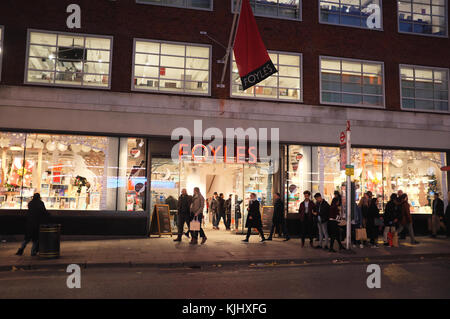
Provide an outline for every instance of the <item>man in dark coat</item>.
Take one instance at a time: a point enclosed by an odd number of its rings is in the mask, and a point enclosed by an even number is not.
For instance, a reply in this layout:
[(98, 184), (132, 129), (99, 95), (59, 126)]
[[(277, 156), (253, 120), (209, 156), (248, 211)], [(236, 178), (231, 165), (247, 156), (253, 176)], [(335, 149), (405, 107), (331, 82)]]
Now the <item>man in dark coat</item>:
[(230, 194), (228, 199), (225, 201), (225, 205), (226, 221), (225, 219), (226, 230), (231, 230), (230, 225), (231, 227), (231, 223), (232, 205), (232, 194)]
[(39, 232), (40, 224), (45, 223), (48, 217), (48, 213), (43, 202), (42, 201), (39, 193), (35, 193), (32, 200), (28, 204), (28, 211), (26, 217), (26, 227), (25, 238), (21, 246), (17, 251), (16, 255), (22, 255), (27, 244), (31, 241), (33, 242), (31, 253), (32, 257), (36, 255), (39, 249)]
[(225, 202), (223, 193), (220, 193), (219, 197), (217, 199), (217, 210), (216, 225), (215, 229), (219, 230), (219, 225), (222, 218), (224, 223), (226, 226), (225, 211)]
[(272, 237), (275, 230), (280, 234), (281, 230), (285, 237), (284, 241), (288, 241), (290, 238), (287, 229), (285, 221), (284, 212), (284, 204), (282, 200), (281, 199), (280, 193), (275, 193), (274, 198), (274, 210), (273, 214), (271, 231), (269, 236), (266, 240), (272, 240)]
[(188, 196), (186, 189), (182, 189), (181, 194), (179, 197), (177, 205), (177, 219), (178, 235), (176, 239), (173, 240), (177, 242), (181, 241), (184, 227), (185, 222), (189, 230), (185, 234), (189, 239), (190, 210), (190, 207), (192, 202), (192, 198), (189, 194)]
[(383, 220), (385, 228), (383, 233), (384, 245), (387, 246), (389, 245), (388, 240), (388, 233), (394, 234), (400, 218), (400, 213), (399, 208), (396, 202), (397, 200), (397, 194), (393, 193), (392, 193), (390, 197), (390, 201), (386, 204), (385, 210), (383, 216)]
[(260, 210), (260, 206), (259, 202), (256, 197), (256, 194), (252, 193), (251, 192), (250, 199), (250, 200), (248, 208), (248, 213), (245, 227), (248, 228), (246, 239), (242, 241), (244, 242), (248, 242), (251, 234), (251, 229), (255, 227), (258, 231), (261, 237), (261, 242), (264, 242), (266, 240), (262, 229), (262, 223)]
[(322, 197), (320, 193), (316, 193), (314, 196), (316, 203), (313, 214), (317, 222), (319, 234), (319, 244), (315, 248), (322, 248), (328, 250), (328, 228), (327, 226), (329, 218), (329, 214), (330, 206)]
[(439, 198), (439, 194), (437, 191), (434, 195), (434, 200), (432, 204), (431, 228), (432, 232), (432, 238), (436, 237), (436, 235), (440, 228), (440, 223), (444, 218), (444, 202)]
[(213, 229), (218, 229), (217, 224), (218, 203), (218, 193), (216, 192), (214, 192), (213, 197), (210, 203), (209, 208), (212, 213), (212, 219)]
[(310, 239), (310, 246), (313, 247), (313, 224), (314, 226), (313, 217), (313, 213), (315, 206), (313, 202), (310, 198), (311, 194), (307, 189), (303, 194), (305, 199), (300, 205), (299, 208), (300, 225), (302, 244), (302, 249), (304, 246), (306, 236)]

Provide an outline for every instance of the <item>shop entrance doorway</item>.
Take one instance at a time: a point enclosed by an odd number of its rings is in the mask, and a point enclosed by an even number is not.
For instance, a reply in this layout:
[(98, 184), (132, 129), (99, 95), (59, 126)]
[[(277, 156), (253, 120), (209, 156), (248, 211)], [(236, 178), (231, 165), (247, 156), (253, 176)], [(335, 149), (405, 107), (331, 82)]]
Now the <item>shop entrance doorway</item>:
[[(199, 187), (206, 201), (210, 201), (214, 193), (223, 193), (225, 201), (231, 196), (232, 200), (231, 207), (231, 222), (230, 227), (233, 233), (241, 233), (245, 231), (244, 227), (247, 214), (247, 204), (251, 193), (255, 193), (262, 206), (272, 205), (273, 183), (273, 177), (269, 172), (269, 163), (256, 163), (252, 164), (244, 163), (209, 163), (186, 161), (175, 163), (170, 159), (153, 158), (152, 165), (151, 191), (152, 195), (152, 207), (156, 204), (165, 203), (169, 205), (171, 210), (173, 232), (177, 231), (175, 220), (176, 210), (176, 201), (182, 189), (186, 188), (189, 195), (193, 194), (194, 187)], [(207, 208), (205, 203), (204, 214), (204, 228), (211, 231), (213, 227), (212, 220), (213, 216)], [(222, 219), (219, 225), (219, 231), (225, 231), (225, 226)]]

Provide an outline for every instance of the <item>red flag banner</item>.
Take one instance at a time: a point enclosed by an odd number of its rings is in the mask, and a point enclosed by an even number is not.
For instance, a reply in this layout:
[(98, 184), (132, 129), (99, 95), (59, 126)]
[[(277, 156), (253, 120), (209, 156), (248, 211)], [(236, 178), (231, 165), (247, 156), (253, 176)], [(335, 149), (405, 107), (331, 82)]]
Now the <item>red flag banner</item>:
[(242, 0), (242, 3), (237, 32), (236, 33), (235, 43), (233, 48), (236, 62), (241, 79), (243, 88), (245, 90), (255, 85), (277, 72), (277, 71), (271, 60), (259, 33), (257, 25), (250, 6), (249, 0)]

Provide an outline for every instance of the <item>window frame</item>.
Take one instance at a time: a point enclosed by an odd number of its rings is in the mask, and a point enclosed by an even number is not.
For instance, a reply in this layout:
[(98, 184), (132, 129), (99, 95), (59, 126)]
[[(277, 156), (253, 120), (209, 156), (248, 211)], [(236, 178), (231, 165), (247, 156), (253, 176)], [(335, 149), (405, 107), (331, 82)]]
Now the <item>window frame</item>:
[(2, 79), (2, 66), (3, 62), (4, 46), (3, 48), (5, 34), (4, 29), (5, 29), (3, 25), (0, 25), (0, 35), (1, 33), (0, 42), (0, 82)]
[(383, 32), (384, 30), (383, 10), (383, 5), (382, 1), (384, 0), (378, 0), (380, 1), (381, 21), (381, 27), (380, 29), (372, 28), (365, 28), (360, 26), (356, 26), (338, 23), (338, 24), (335, 23), (323, 22), (321, 18), (321, 9), (320, 11), (321, 0), (319, 0), (318, 3), (318, 20), (319, 24), (329, 25), (347, 27), (360, 29), (365, 30), (374, 31), (378, 31)]
[[(374, 109), (386, 109), (386, 103), (385, 80), (385, 70), (384, 61), (369, 60), (349, 58), (338, 57), (319, 55), (319, 95), (321, 105), (335, 105), (348, 107), (352, 107)], [(362, 104), (351, 104), (339, 102), (326, 102), (322, 100), (322, 70), (321, 66), (322, 58), (335, 60), (342, 61), (358, 62), (365, 63), (363, 62), (372, 63), (376, 63), (381, 65), (382, 75), (382, 82), (383, 102), (383, 106), (374, 106)], [(337, 93), (342, 94), (345, 92), (336, 92)], [(351, 92), (347, 92), (347, 94), (352, 94)], [(362, 96), (365, 94), (358, 94)], [(342, 76), (342, 73), (339, 74)]]
[[(299, 0), (299, 18), (297, 19), (290, 18), (286, 17), (278, 16), (274, 16), (258, 14), (254, 12), (253, 13), (254, 16), (257, 17), (269, 18), (287, 20), (291, 21), (302, 22), (303, 20), (303, 0)], [(234, 2), (236, 0), (231, 0), (231, 13), (234, 14), (238, 12), (240, 12), (239, 11), (235, 9)], [(279, 3), (276, 5), (279, 6)]]
[[(399, 77), (400, 99), (400, 108), (402, 111), (413, 112), (439, 113), (440, 114), (450, 114), (450, 69), (448, 68), (436, 67), (424, 66), (408, 64), (399, 64)], [(418, 68), (431, 70), (446, 71), (447, 73), (447, 78), (448, 100), (448, 111), (437, 110), (433, 110), (404, 108), (403, 105), (403, 92), (401, 72), (401, 67), (412, 68)], [(414, 90), (415, 88), (416, 77), (414, 75)], [(435, 99), (432, 100), (434, 104)], [(414, 96), (414, 102), (416, 99)], [(421, 100), (427, 100), (426, 98)]]
[[(425, 36), (430, 37), (445, 38), (449, 38), (448, 13), (449, 4), (448, 6), (448, 0), (445, 0), (445, 10), (446, 16), (445, 14), (446, 26), (446, 35), (441, 35), (429, 34), (413, 32), (401, 31), (400, 28), (400, 18), (399, 1), (396, 1), (397, 5), (397, 29), (398, 33), (402, 34), (411, 35)], [(426, 6), (426, 3), (422, 3), (420, 2), (416, 4), (425, 4)], [(411, 3), (412, 5), (414, 0), (407, 0), (412, 2)], [(413, 13), (413, 9), (412, 8), (411, 14)], [(429, 5), (432, 6), (432, 4)]]
[[(133, 38), (133, 49), (132, 66), (131, 87), (131, 91), (138, 92), (147, 93), (151, 93), (180, 95), (203, 96), (211, 96), (212, 78), (212, 45), (208, 44), (203, 44), (183, 42), (170, 41), (149, 39), (139, 38)], [(208, 92), (206, 93), (185, 92), (167, 91), (169, 90), (161, 91), (158, 86), (158, 90), (148, 90), (135, 87), (134, 81), (135, 75), (135, 69), (136, 47), (136, 41), (164, 44), (162, 43), (168, 44), (205, 47), (209, 48), (209, 67), (208, 71), (209, 75), (208, 84)], [(185, 60), (187, 55), (184, 55)], [(158, 68), (162, 67), (159, 64)], [(162, 56), (159, 54), (159, 58)], [(185, 81), (183, 79), (183, 84)], [(186, 70), (186, 67), (183, 69)]]
[[(90, 34), (76, 33), (57, 31), (53, 31), (38, 29), (27, 29), (27, 36), (26, 49), (24, 73), (24, 84), (28, 85), (32, 85), (52, 87), (74, 88), (79, 89), (110, 90), (111, 88), (112, 71), (113, 55), (113, 36), (101, 35)], [(110, 51), (109, 49), (110, 56), (109, 67), (108, 82), (108, 86), (79, 85), (73, 85), (57, 83), (46, 83), (32, 82), (28, 81), (28, 68), (30, 45), (30, 36), (31, 32), (35, 32), (39, 33), (60, 35), (77, 36), (86, 38), (88, 37), (108, 39), (110, 40)], [(84, 69), (82, 74), (85, 74)]]
[[(229, 68), (230, 70), (230, 81), (229, 94), (230, 98), (237, 99), (258, 100), (269, 101), (273, 101), (293, 103), (304, 103), (303, 80), (303, 53), (272, 50), (268, 50), (268, 54), (280, 54), (298, 56), (300, 57), (300, 99), (295, 100), (289, 99), (271, 98), (273, 97), (249, 96), (233, 95), (233, 52), (231, 52), (230, 57), (231, 60)], [(279, 82), (276, 89), (279, 90)], [(274, 66), (278, 68), (278, 64)]]
[[(175, 8), (188, 9), (206, 11), (214, 11), (214, 0), (210, 0), (211, 2), (210, 8), (209, 9), (205, 8), (194, 7), (190, 7), (186, 5), (184, 6), (174, 5), (159, 3), (150, 3), (144, 0), (136, 0), (136, 4), (151, 5), (153, 5), (163, 7), (171, 7)], [(188, 0), (184, 0), (186, 4)]]

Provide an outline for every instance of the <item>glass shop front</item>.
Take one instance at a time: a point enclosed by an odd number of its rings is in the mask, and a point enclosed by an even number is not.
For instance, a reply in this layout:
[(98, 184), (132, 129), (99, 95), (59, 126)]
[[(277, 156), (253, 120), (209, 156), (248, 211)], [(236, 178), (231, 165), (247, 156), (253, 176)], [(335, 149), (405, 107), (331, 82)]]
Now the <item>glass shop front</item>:
[[(154, 204), (168, 204), (171, 214), (172, 230), (176, 231), (176, 205), (181, 189), (185, 188), (191, 196), (195, 187), (199, 187), (205, 199), (210, 200), (215, 192), (232, 201), (231, 228), (235, 234), (244, 231), (249, 195), (254, 192), (263, 206), (272, 206), (273, 192), (280, 192), (284, 198), (288, 221), (295, 224), (304, 191), (319, 192), (330, 203), (335, 190), (342, 191), (345, 180), (345, 172), (340, 170), (340, 155), (338, 147), (306, 145), (280, 145), (279, 171), (271, 173), (269, 162), (251, 154), (246, 148), (243, 156), (218, 157), (211, 161), (194, 158), (190, 154), (181, 156), (179, 161), (172, 161), (171, 154), (173, 143), (168, 139), (58, 134), (48, 133), (0, 132), (0, 234), (23, 234), (24, 215), (28, 203), (34, 193), (39, 192), (46, 207), (57, 222), (63, 223), (63, 233), (95, 235), (147, 235)], [(356, 201), (365, 191), (370, 191), (379, 199), (378, 204), (382, 212), (391, 194), (401, 190), (408, 195), (413, 214), (423, 216), (431, 215), (434, 193), (439, 192), (444, 202), (448, 204), (448, 188), (447, 173), (440, 170), (447, 164), (449, 154), (445, 152), (354, 147), (352, 151), (352, 161), (355, 167), (355, 174), (352, 178), (356, 188)], [(205, 227), (212, 227), (212, 216), (205, 206)], [(294, 234), (296, 227), (288, 227)], [(225, 229), (222, 220), (219, 229)]]

